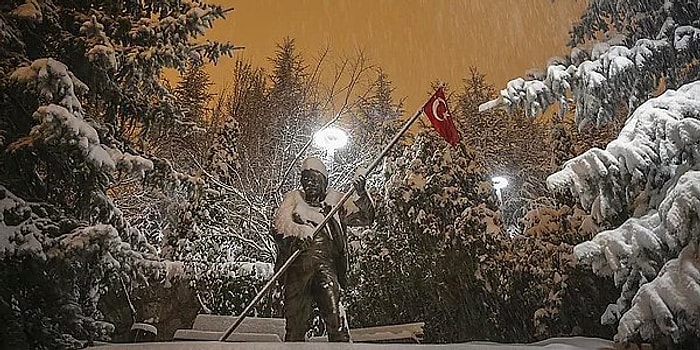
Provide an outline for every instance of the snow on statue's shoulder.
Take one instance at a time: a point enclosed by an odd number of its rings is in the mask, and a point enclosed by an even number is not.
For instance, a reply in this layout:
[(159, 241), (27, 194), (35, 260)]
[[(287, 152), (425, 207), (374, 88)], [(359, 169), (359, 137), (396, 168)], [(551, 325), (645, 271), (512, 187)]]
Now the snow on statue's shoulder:
[[(322, 221), (324, 217), (319, 208), (311, 207), (304, 201), (302, 191), (298, 190), (294, 190), (285, 194), (284, 198), (275, 216), (274, 224), (277, 231), (285, 237), (311, 238), (314, 231), (314, 223), (318, 223)], [(303, 223), (295, 222), (295, 217)]]

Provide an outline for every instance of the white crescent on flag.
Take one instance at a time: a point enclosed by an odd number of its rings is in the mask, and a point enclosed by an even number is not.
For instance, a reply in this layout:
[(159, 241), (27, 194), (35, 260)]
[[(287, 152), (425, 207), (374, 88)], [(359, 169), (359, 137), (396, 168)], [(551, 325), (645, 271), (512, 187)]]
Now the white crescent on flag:
[[(432, 108), (433, 115), (438, 121), (443, 122), (449, 117), (449, 114), (446, 101), (443, 98), (439, 97), (433, 101)], [(440, 105), (441, 105), (445, 106), (441, 114), (439, 109)]]
[(454, 124), (451, 117), (444, 93), (444, 88), (440, 86), (422, 108), (423, 111), (427, 116), (433, 126), (440, 135), (445, 138), (445, 140), (453, 146), (457, 145), (459, 140), (459, 133)]

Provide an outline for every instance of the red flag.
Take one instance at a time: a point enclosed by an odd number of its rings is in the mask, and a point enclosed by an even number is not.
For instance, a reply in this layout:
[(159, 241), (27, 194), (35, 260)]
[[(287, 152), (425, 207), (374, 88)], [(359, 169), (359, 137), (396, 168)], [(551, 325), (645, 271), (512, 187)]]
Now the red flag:
[(449, 143), (454, 146), (459, 142), (459, 134), (454, 124), (449, 111), (445, 97), (443, 87), (439, 87), (433, 95), (423, 107), (423, 111), (428, 117), (434, 127), (441, 136)]

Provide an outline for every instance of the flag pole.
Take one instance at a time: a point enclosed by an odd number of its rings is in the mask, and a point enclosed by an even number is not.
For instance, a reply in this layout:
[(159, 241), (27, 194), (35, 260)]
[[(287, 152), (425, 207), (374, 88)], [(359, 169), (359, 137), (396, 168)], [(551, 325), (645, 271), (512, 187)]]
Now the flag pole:
[[(297, 257), (301, 254), (301, 250), (296, 250), (285, 262), (280, 268), (257, 294), (254, 298), (239, 315), (237, 319), (224, 333), (219, 339), (220, 342), (225, 341), (243, 321), (247, 315), (252, 309), (269, 290), (273, 285), (288, 268)], [(371, 173), (381, 161), (411, 126), (420, 116), (423, 112), (425, 105), (419, 109), (414, 114), (395, 135), (392, 140), (388, 143), (382, 151), (366, 169), (365, 175)], [(317, 233), (321, 231), (325, 224), (332, 218), (355, 191), (354, 185), (349, 189), (339, 201), (316, 227), (311, 236), (315, 237)]]

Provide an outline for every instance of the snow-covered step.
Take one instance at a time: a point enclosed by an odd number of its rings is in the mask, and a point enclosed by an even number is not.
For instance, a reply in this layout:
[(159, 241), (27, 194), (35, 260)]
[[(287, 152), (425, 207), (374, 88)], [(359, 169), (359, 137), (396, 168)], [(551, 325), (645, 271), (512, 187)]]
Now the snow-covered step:
[[(353, 342), (400, 343), (420, 343), (423, 339), (423, 335), (424, 322), (413, 323), (394, 325), (370, 327), (364, 328), (350, 329), (350, 336)], [(310, 341), (317, 342), (327, 341), (327, 337), (314, 337)]]
[[(285, 329), (285, 320), (280, 318), (268, 318), (246, 317), (240, 325), (236, 328), (235, 333), (247, 333), (270, 334), (274, 334), (280, 339), (284, 339)], [(203, 314), (198, 314), (193, 325), (192, 330), (217, 332), (225, 332), (233, 323), (237, 321), (238, 317), (234, 316), (211, 315)]]
[[(423, 339), (424, 322), (406, 324), (350, 329), (351, 339), (355, 342), (393, 342), (420, 343)], [(178, 340), (205, 340), (218, 339), (239, 317), (233, 316), (198, 314), (191, 330), (178, 330), (173, 339)], [(269, 318), (247, 317), (236, 330), (234, 334), (255, 334), (274, 335), (280, 340), (284, 339), (285, 331), (285, 320), (281, 318)], [(326, 337), (314, 337), (310, 341), (319, 342), (327, 341)]]
[[(193, 329), (180, 329), (175, 332), (173, 339), (176, 340), (205, 341), (218, 341), (224, 332), (195, 330)], [(228, 337), (226, 341), (231, 342), (281, 342), (282, 340), (277, 334), (265, 333), (243, 333), (235, 332)]]
[(179, 341), (148, 343), (131, 343), (113, 344), (105, 343), (96, 348), (100, 350), (405, 350), (413, 349), (418, 350), (641, 350), (651, 350), (651, 346), (645, 345), (640, 348), (636, 344), (631, 344), (627, 347), (612, 342), (594, 338), (578, 338), (557, 338), (545, 344), (502, 344), (490, 342), (472, 342), (449, 344), (390, 344), (346, 343), (289, 343), (279, 342), (275, 343), (245, 342), (187, 341)]

